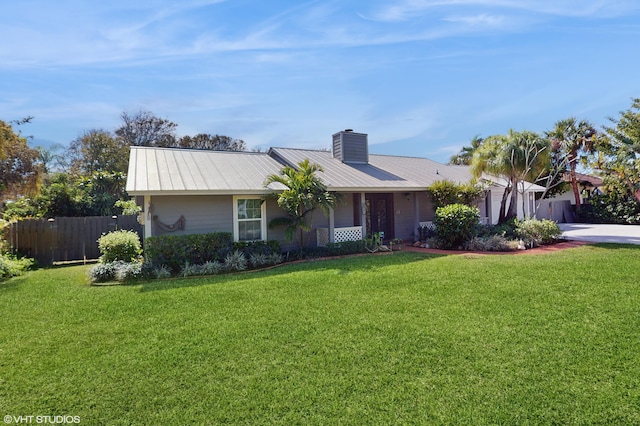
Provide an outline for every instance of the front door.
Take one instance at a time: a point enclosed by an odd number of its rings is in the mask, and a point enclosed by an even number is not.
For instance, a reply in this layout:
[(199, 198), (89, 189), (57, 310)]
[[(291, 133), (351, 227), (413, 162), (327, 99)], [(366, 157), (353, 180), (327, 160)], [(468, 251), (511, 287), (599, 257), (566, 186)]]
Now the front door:
[(380, 194), (374, 193), (365, 194), (367, 224), (367, 232), (370, 236), (373, 233), (384, 232), (384, 240), (394, 239), (393, 204), (393, 194), (385, 193)]

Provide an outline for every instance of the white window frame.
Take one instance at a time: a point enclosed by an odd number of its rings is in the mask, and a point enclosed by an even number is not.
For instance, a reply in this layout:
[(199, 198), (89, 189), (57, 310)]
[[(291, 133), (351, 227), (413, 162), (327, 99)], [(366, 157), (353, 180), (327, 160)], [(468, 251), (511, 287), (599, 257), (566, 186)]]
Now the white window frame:
[[(238, 200), (260, 200), (261, 202), (260, 208), (261, 212), (260, 222), (261, 236), (261, 240), (242, 240), (245, 241), (267, 241), (267, 234), (266, 211), (266, 202), (263, 198), (259, 196), (245, 195), (238, 195), (233, 197), (233, 215), (234, 237), (234, 242), (239, 242), (239, 224), (242, 220), (238, 218)], [(258, 219), (246, 219), (252, 221)]]

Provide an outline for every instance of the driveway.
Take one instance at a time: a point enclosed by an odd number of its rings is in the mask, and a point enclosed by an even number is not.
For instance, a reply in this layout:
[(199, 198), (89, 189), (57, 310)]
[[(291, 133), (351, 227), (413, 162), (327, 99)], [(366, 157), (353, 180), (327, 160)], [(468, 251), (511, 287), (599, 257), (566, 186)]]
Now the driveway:
[(623, 225), (601, 224), (560, 223), (558, 227), (563, 231), (563, 235), (566, 239), (573, 240), (591, 242), (622, 243), (633, 244), (640, 244), (640, 225)]

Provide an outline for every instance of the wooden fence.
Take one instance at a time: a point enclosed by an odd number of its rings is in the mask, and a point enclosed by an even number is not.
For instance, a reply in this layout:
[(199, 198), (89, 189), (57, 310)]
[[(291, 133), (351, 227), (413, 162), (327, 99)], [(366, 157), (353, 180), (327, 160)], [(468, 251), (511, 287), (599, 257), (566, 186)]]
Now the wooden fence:
[(59, 262), (96, 260), (100, 255), (97, 241), (102, 234), (121, 229), (136, 231), (142, 240), (142, 228), (135, 215), (123, 215), (121, 216), (74, 217), (60, 217), (52, 219), (35, 219), (21, 220), (10, 225), (7, 237), (13, 251), (35, 259), (42, 265), (49, 265)]

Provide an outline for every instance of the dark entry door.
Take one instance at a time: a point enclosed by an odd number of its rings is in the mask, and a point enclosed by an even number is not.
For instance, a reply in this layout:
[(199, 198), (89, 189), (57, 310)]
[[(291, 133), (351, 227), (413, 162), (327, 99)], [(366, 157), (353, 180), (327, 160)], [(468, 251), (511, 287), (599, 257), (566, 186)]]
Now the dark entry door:
[(365, 194), (366, 209), (367, 215), (367, 231), (369, 235), (373, 233), (384, 232), (384, 239), (387, 240), (394, 238), (394, 229), (393, 214), (394, 210), (393, 203), (393, 194), (384, 193), (382, 194)]

